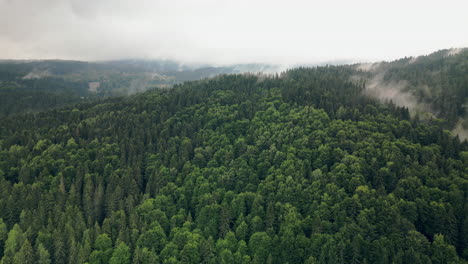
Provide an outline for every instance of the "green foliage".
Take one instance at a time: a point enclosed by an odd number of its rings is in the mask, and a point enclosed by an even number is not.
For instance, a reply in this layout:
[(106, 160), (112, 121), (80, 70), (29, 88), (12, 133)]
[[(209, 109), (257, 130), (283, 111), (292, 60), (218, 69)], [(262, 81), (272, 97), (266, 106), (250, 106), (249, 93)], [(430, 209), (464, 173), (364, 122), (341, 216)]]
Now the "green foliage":
[(112, 242), (108, 235), (106, 234), (102, 234), (97, 237), (95, 242), (94, 247), (97, 250), (104, 251), (112, 247)]
[(8, 230), (6, 225), (2, 219), (0, 217), (0, 260), (3, 255), (5, 244), (6, 239), (7, 241), (8, 235)]
[(142, 248), (147, 248), (153, 251), (158, 252), (163, 248), (166, 242), (166, 236), (163, 229), (162, 229), (160, 225), (156, 223), (156, 225), (151, 229), (143, 233), (140, 237), (137, 242), (137, 245)]
[[(23, 232), (18, 224), (15, 224), (8, 234), (8, 238), (5, 242), (3, 256), (2, 260), (2, 264), (13, 263), (19, 263), (17, 262), (24, 259), (19, 257), (27, 257), (23, 254), (28, 252), (24, 252), (28, 250), (27, 245), (25, 245), (27, 240)], [(19, 252), (23, 249), (22, 253)]]
[(13, 263), (16, 264), (33, 264), (35, 261), (34, 253), (31, 245), (29, 241), (26, 239), (21, 248), (20, 251), (15, 254)]
[(130, 248), (124, 243), (119, 243), (119, 244), (115, 249), (109, 262), (109, 264), (130, 264), (131, 255)]
[[(89, 258), (89, 263), (92, 264), (100, 264), (109, 263), (110, 260), (113, 254), (112, 244), (111, 240), (107, 234), (100, 234), (96, 239), (94, 246), (95, 249), (91, 254)], [(119, 254), (121, 254), (122, 248)]]
[(50, 264), (51, 262), (50, 255), (46, 248), (40, 243), (39, 243), (37, 247), (37, 252), (36, 256), (37, 262), (39, 264)]

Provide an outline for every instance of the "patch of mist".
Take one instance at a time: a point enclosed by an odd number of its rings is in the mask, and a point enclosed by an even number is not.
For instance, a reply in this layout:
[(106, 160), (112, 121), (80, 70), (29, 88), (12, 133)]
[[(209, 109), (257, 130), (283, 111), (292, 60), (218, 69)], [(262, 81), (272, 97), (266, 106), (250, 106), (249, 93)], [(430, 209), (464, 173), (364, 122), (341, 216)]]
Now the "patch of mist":
[(137, 78), (130, 81), (130, 84), (127, 90), (127, 94), (130, 95), (137, 93), (146, 91), (148, 89), (150, 81), (146, 78)]
[(467, 119), (459, 118), (459, 119), (455, 127), (452, 131), (452, 133), (457, 134), (459, 137), (461, 141), (468, 140), (468, 121)]
[(163, 81), (168, 81), (173, 80), (176, 78), (166, 75), (155, 72), (153, 72), (148, 74), (149, 76), (152, 80)]
[(465, 49), (461, 48), (452, 48), (448, 50), (446, 54), (446, 57), (451, 56), (452, 56), (456, 55), (460, 53)]
[(422, 113), (427, 113), (433, 116), (432, 114), (431, 107), (427, 104), (420, 102), (419, 101), (416, 96), (409, 92), (404, 90), (408, 87), (408, 83), (405, 79), (397, 82), (393, 81), (384, 81), (384, 73), (378, 73), (366, 83), (366, 87), (365, 94), (373, 97), (383, 102), (391, 102), (397, 106), (402, 107), (406, 107), (409, 111), (412, 116)]
[(46, 70), (33, 69), (33, 70), (21, 78), (26, 80), (33, 79), (39, 79), (51, 76), (52, 75), (49, 70), (46, 69)]
[(379, 70), (380, 66), (381, 66), (381, 62), (378, 62), (374, 63), (361, 63), (356, 65), (355, 68), (358, 70), (365, 72), (374, 72), (378, 70)]
[(99, 92), (98, 91), (98, 87), (99, 89), (101, 84), (100, 83), (100, 82), (89, 82), (88, 85), (88, 91), (95, 93)]
[(408, 60), (408, 64), (412, 64), (418, 61), (419, 57), (411, 57), (409, 61)]
[[(406, 80), (394, 81), (385, 81), (384, 78), (385, 72), (381, 72), (374, 75), (371, 79), (366, 82), (366, 88), (364, 92), (367, 95), (375, 98), (384, 103), (391, 102), (397, 106), (408, 108), (411, 117), (415, 117), (417, 115), (419, 119), (426, 120), (437, 118), (438, 113), (432, 109), (429, 104), (421, 102), (415, 95), (408, 91), (408, 83)], [(453, 134), (459, 136), (460, 140), (468, 140), (468, 118), (460, 118), (452, 131)], [(426, 97), (433, 97), (431, 90), (427, 85), (419, 86), (417, 90), (424, 93)], [(351, 81), (358, 81), (358, 76), (352, 76)], [(468, 107), (468, 102), (465, 107)]]
[(232, 73), (258, 73), (273, 74), (282, 72), (286, 70), (287, 69), (291, 68), (291, 65), (287, 64), (237, 64), (231, 66), (232, 68)]

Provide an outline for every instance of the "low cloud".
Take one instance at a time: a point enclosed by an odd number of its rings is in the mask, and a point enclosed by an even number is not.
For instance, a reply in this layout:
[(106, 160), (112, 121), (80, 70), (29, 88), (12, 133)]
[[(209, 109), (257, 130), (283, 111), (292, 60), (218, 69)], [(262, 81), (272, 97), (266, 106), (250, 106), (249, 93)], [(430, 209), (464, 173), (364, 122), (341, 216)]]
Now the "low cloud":
[(460, 118), (457, 123), (455, 127), (452, 132), (455, 134), (457, 134), (461, 140), (468, 140), (468, 120)]
[(49, 70), (45, 70), (35, 69), (33, 70), (21, 78), (26, 80), (29, 79), (38, 79), (48, 77), (52, 75)]
[(449, 49), (446, 55), (447, 56), (453, 56), (458, 54), (464, 50), (464, 48), (453, 48)]
[(384, 73), (379, 73), (372, 77), (366, 84), (366, 88), (365, 92), (366, 94), (376, 98), (383, 102), (392, 102), (396, 105), (402, 107), (407, 107), (411, 114), (421, 113), (426, 112), (431, 112), (430, 106), (426, 104), (419, 102), (417, 98), (412, 94), (406, 90), (408, 83), (407, 81), (403, 80), (395, 82), (396, 81), (384, 81)]
[(378, 70), (381, 64), (381, 62), (378, 62), (374, 63), (363, 63), (357, 64), (355, 68), (358, 70), (365, 72), (374, 72)]
[[(392, 102), (399, 107), (407, 107), (412, 117), (418, 115), (419, 118), (426, 119), (436, 118), (440, 114), (433, 110), (430, 105), (422, 102), (407, 89), (409, 84), (406, 80), (394, 81), (384, 81), (385, 71), (377, 72), (377, 65), (375, 64), (366, 64), (362, 67), (359, 68), (368, 72), (374, 71), (375, 74), (366, 82), (366, 88), (364, 92), (367, 95), (375, 98), (384, 103)], [(452, 130), (453, 134), (458, 135), (461, 140), (468, 140), (468, 118), (460, 118)], [(422, 91), (429, 97), (431, 97), (429, 86), (419, 86), (418, 90)], [(362, 77), (356, 75), (351, 78), (352, 81), (360, 81)]]

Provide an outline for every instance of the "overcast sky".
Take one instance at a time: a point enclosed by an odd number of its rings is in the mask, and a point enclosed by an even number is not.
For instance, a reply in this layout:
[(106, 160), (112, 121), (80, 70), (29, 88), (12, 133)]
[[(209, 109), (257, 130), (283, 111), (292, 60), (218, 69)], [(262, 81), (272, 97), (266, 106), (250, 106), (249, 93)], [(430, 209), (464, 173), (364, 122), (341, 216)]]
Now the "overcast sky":
[(273, 63), (312, 63), (337, 60), (369, 61), (385, 59), (389, 60), (406, 56), (426, 54), (439, 49), (468, 46), (468, 0), (462, 0), (384, 0), (349, 0), (343, 1), (333, 0), (313, 1), (285, 0), (281, 1), (269, 0), (98, 0), (0, 0), (0, 59), (59, 59), (102, 60), (131, 58), (174, 59), (190, 62), (225, 63), (260, 62)]

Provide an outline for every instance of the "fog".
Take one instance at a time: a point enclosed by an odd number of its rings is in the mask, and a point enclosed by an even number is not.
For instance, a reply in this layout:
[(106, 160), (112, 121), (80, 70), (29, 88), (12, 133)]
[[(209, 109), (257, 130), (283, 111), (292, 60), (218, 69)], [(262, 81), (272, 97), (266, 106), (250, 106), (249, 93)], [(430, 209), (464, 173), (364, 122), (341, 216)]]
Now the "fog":
[(464, 119), (460, 118), (452, 132), (457, 135), (458, 135), (461, 140), (468, 140), (468, 119)]
[[(365, 92), (366, 94), (376, 98), (383, 102), (391, 102), (397, 106), (409, 108), (408, 109), (411, 115), (422, 114), (421, 118), (432, 116), (434, 112), (429, 105), (421, 102), (411, 92), (407, 91), (408, 83), (406, 80), (394, 81), (384, 81), (385, 70), (381, 72), (377, 72), (371, 79), (366, 82), (366, 88)], [(374, 63), (375, 64), (366, 64), (358, 65), (358, 68), (362, 70), (366, 69), (370, 71), (374, 70), (378, 71), (378, 64)], [(430, 91), (427, 87), (426, 91)]]
[(144, 59), (172, 59), (189, 63), (227, 64), (232, 63), (280, 63), (284, 64), (315, 63), (340, 60), (363, 61), (392, 60), (400, 57), (426, 54), (437, 49), (468, 46), (468, 35), (466, 30), (468, 2), (464, 0), (430, 1), (409, 1), (399, 0), (387, 2), (365, 0), (351, 1), (333, 0), (329, 1), (221, 0), (179, 0), (165, 1), (155, 0), (0, 0), (0, 59), (53, 59), (108, 60), (133, 58)]
[[(366, 84), (364, 94), (375, 98), (385, 103), (391, 102), (398, 106), (408, 108), (409, 112), (412, 117), (418, 116), (419, 119), (428, 120), (439, 117), (441, 113), (432, 108), (430, 104), (421, 101), (411, 92), (418, 91), (423, 92), (427, 98), (434, 98), (438, 96), (431, 93), (435, 89), (432, 89), (426, 85), (422, 85), (409, 89), (409, 82), (406, 80), (385, 80), (385, 75), (388, 70), (387, 64), (380, 62), (375, 63), (362, 63), (354, 65), (355, 69), (360, 70), (362, 74), (353, 75), (350, 80), (354, 82), (360, 82), (364, 80)], [(452, 134), (457, 135), (462, 140), (468, 140), (468, 116), (460, 116), (457, 122), (452, 128)], [(447, 50), (446, 56), (451, 56), (459, 54), (464, 49), (457, 48)], [(420, 57), (414, 57), (409, 59), (407, 63), (410, 64), (417, 62)], [(466, 108), (468, 105), (468, 101), (464, 106)], [(363, 76), (369, 74), (367, 77)]]
[(38, 79), (46, 77), (51, 76), (51, 73), (47, 70), (33, 69), (33, 70), (24, 76), (23, 75), (23, 79)]

